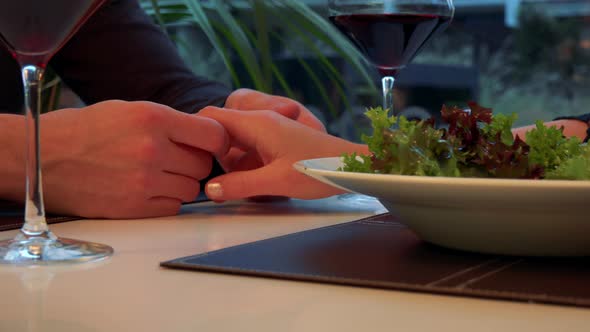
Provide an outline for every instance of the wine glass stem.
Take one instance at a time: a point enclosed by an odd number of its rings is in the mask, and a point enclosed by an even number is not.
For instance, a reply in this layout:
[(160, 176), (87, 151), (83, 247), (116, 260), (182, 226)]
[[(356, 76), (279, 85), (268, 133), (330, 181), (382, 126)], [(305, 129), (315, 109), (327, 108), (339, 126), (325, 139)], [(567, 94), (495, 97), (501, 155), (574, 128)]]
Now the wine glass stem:
[(26, 144), (26, 190), (25, 213), (25, 222), (20, 231), (27, 236), (43, 236), (48, 233), (48, 227), (46, 221), (43, 200), (40, 155), (40, 141), (39, 122), (41, 102), (41, 83), (45, 69), (32, 65), (26, 65), (21, 68), (25, 97)]
[(394, 114), (393, 107), (393, 88), (395, 79), (391, 76), (386, 76), (382, 78), (383, 100), (383, 109), (385, 110), (389, 110), (390, 114)]

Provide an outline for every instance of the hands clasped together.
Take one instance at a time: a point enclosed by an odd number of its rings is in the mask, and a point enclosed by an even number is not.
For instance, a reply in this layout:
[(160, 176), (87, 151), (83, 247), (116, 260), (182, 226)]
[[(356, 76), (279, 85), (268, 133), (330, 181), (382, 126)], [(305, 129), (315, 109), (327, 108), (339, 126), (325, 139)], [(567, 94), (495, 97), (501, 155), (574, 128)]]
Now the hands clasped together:
[[(339, 155), (343, 152), (364, 151), (363, 147), (326, 134), (323, 124), (298, 102), (282, 97), (272, 96), (249, 90), (238, 90), (229, 97), (224, 108), (209, 107), (194, 115), (182, 113), (162, 105), (146, 102), (107, 101), (80, 109), (65, 109), (42, 115), (42, 156), (44, 179), (45, 204), (50, 212), (96, 218), (139, 218), (177, 214), (182, 202), (194, 201), (201, 189), (200, 181), (209, 175), (215, 156), (227, 173), (211, 180), (206, 190), (211, 199), (218, 201), (238, 199), (261, 195), (276, 195), (310, 199), (333, 195), (339, 191), (300, 174), (291, 167), (296, 160)], [(19, 201), (24, 196), (24, 171), (22, 167), (12, 167), (13, 182), (5, 183), (2, 196)], [(23, 162), (17, 153), (22, 147), (14, 147), (16, 164)], [(15, 127), (23, 122), (14, 120)]]
[[(207, 107), (195, 115), (182, 113), (163, 105), (146, 102), (107, 101), (80, 109), (65, 109), (43, 115), (41, 128), (44, 196), (48, 212), (94, 218), (137, 218), (172, 215), (177, 213), (182, 203), (193, 201), (203, 188), (211, 200), (220, 201), (240, 199), (264, 195), (283, 196), (306, 199), (320, 198), (340, 193), (336, 189), (307, 177), (293, 169), (293, 163), (304, 159), (335, 156), (352, 152), (368, 154), (368, 146), (352, 143), (327, 134), (323, 124), (308, 110), (299, 103), (290, 99), (243, 89), (234, 92), (227, 100), (224, 108)], [(20, 202), (24, 196), (24, 123), (21, 116), (5, 115), (0, 122), (0, 129), (4, 134), (7, 143), (3, 145), (7, 157), (0, 165), (0, 197)], [(219, 161), (226, 173), (212, 179), (206, 184), (201, 183), (211, 172), (213, 157)], [(588, 127), (585, 123), (563, 124), (566, 135), (582, 135)]]
[(230, 148), (227, 154), (217, 157), (226, 173), (209, 181), (206, 188), (207, 197), (217, 201), (231, 200), (262, 195), (270, 195), (309, 199), (324, 197), (341, 192), (316, 181), (294, 170), (292, 166), (295, 161), (316, 157), (337, 156), (343, 152), (366, 151), (363, 146), (351, 143), (327, 134), (323, 125), (311, 112), (295, 101), (281, 97), (267, 95), (250, 90), (238, 90), (228, 100), (224, 108), (208, 107), (199, 112), (199, 116), (216, 120), (225, 128), (229, 136)]

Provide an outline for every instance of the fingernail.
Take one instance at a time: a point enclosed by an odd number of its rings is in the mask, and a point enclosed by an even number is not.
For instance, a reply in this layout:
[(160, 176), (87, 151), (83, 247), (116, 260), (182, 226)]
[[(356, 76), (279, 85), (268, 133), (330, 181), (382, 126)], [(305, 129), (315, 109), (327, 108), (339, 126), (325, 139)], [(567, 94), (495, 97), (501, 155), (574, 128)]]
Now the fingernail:
[(208, 183), (206, 186), (206, 192), (208, 197), (213, 200), (221, 198), (223, 195), (223, 191), (222, 187), (220, 183)]

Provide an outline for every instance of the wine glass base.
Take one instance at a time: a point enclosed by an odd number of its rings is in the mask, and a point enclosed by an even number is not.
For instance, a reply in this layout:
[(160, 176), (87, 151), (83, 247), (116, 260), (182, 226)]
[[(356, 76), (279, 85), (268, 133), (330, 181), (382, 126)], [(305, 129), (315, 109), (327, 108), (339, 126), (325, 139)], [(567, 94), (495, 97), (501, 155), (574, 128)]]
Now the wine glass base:
[(82, 263), (101, 260), (110, 257), (114, 252), (112, 247), (101, 244), (65, 238), (58, 238), (49, 233), (49, 236), (37, 237), (26, 237), (21, 233), (14, 238), (9, 240), (0, 241), (0, 264), (23, 265), (41, 265)]

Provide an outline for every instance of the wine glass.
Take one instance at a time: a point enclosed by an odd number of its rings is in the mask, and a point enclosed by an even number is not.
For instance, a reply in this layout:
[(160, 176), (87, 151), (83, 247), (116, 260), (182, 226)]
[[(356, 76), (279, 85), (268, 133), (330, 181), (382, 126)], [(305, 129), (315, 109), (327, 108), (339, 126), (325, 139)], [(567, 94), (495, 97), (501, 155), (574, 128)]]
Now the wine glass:
[(393, 90), (396, 74), (408, 64), (422, 47), (432, 36), (446, 28), (450, 23), (454, 14), (454, 7), (451, 0), (329, 0), (330, 21), (353, 42), (356, 46), (378, 70), (382, 77), (383, 101), (383, 108), (395, 114), (393, 107)]
[[(452, 0), (329, 0), (328, 5), (331, 22), (345, 35), (350, 39), (353, 43), (379, 71), (382, 77), (383, 108), (396, 115), (393, 106), (393, 90), (396, 74), (410, 62), (421, 48), (432, 36), (446, 28), (450, 23), (454, 14), (454, 8)], [(346, 200), (349, 204), (363, 206), (377, 203), (377, 198), (351, 193), (340, 196), (340, 199)]]
[(24, 224), (18, 234), (12, 239), (0, 241), (0, 264), (11, 264), (31, 265), (96, 261), (110, 256), (114, 252), (111, 247), (101, 244), (57, 237), (49, 230), (44, 212), (39, 141), (39, 126), (41, 83), (46, 66), (54, 53), (58, 51), (83, 24), (106, 0), (6, 0), (0, 2), (0, 39), (14, 57), (21, 69), (25, 98), (26, 158), (26, 188)]

